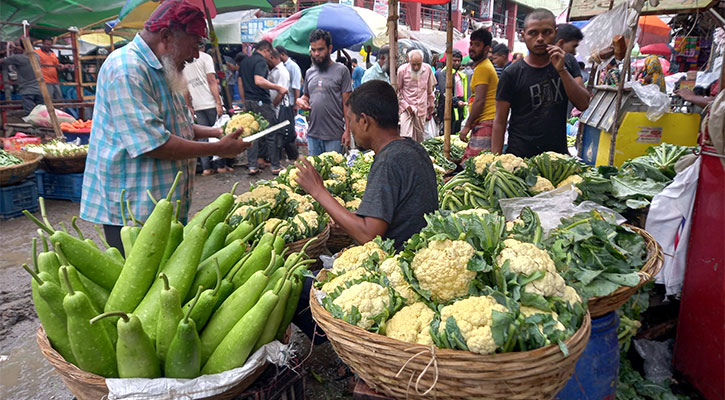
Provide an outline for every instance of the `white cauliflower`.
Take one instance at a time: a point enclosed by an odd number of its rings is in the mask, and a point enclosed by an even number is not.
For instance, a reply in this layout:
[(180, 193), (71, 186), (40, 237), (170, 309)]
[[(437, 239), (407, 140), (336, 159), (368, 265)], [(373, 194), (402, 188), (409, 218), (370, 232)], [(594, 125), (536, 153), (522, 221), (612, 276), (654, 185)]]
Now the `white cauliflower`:
[(297, 202), (296, 212), (302, 213), (313, 210), (314, 206), (311, 198), (307, 195), (301, 195), (293, 192), (289, 192), (289, 199)]
[(441, 323), (439, 327), (439, 333), (445, 330), (448, 318), (453, 317), (470, 351), (479, 354), (493, 354), (496, 350), (497, 346), (494, 340), (490, 326), (492, 325), (492, 311), (507, 312), (505, 307), (497, 303), (495, 299), (489, 296), (480, 296), (478, 297), (470, 297), (456, 302), (441, 309)]
[(434, 311), (429, 308), (425, 303), (419, 302), (404, 307), (397, 312), (394, 316), (387, 321), (385, 334), (389, 337), (406, 342), (420, 344), (428, 346), (433, 344), (433, 340), (430, 333), (430, 325), (435, 315)]
[(380, 264), (379, 268), (380, 272), (386, 276), (392, 289), (399, 295), (406, 300), (406, 304), (412, 304), (419, 301), (419, 297), (405, 279), (398, 263), (399, 259), (399, 256), (395, 256), (387, 259)]
[(579, 194), (582, 194), (582, 191), (576, 186), (582, 182), (583, 182), (583, 178), (579, 175), (571, 175), (565, 179), (558, 184), (556, 188), (560, 188), (570, 184), (574, 187), (575, 191)]
[(248, 203), (262, 204), (267, 203), (276, 204), (276, 196), (281, 192), (278, 188), (267, 186), (258, 186), (250, 191), (237, 196), (237, 202)]
[(320, 158), (327, 161), (328, 160), (335, 164), (340, 164), (345, 163), (346, 159), (343, 155), (337, 152), (333, 151), (329, 152), (325, 152), (319, 155)]
[[(553, 319), (557, 322), (555, 328), (562, 331), (566, 330), (566, 328), (558, 319), (558, 313), (554, 312), (543, 311), (533, 307), (526, 306), (520, 305), (520, 312), (526, 317), (538, 314), (547, 314), (552, 315)], [(541, 328), (541, 326), (538, 327)]]
[(555, 189), (552, 183), (547, 179), (543, 177), (539, 176), (536, 177), (537, 180), (535, 185), (531, 187), (530, 186), (530, 191), (535, 194), (548, 191), (553, 190)]
[(512, 221), (506, 221), (506, 229), (509, 233), (510, 232), (515, 228), (513, 227), (518, 226), (516, 225), (522, 226), (525, 224), (524, 221), (519, 218), (517, 218)]
[(499, 161), (503, 168), (509, 172), (513, 173), (517, 171), (518, 169), (527, 167), (526, 163), (523, 159), (512, 154), (504, 154), (497, 157), (495, 161), (489, 165), (489, 170), (493, 171), (497, 169)]
[(467, 268), (469, 262), (475, 253), (475, 249), (466, 241), (452, 241), (447, 239), (438, 241), (431, 241), (426, 248), (418, 250), (411, 263), (411, 267), (422, 290), (430, 291), (432, 300), (438, 302), (445, 302), (466, 295), (470, 285), (477, 273)]
[(285, 221), (278, 218), (269, 218), (265, 223), (263, 230), (266, 233), (272, 233), (276, 229), (277, 225), (281, 223), (283, 226), (280, 230), (279, 233), (280, 235), (284, 235), (284, 233), (289, 229), (283, 225), (288, 225), (289, 224)]
[(288, 177), (289, 185), (293, 189), (298, 187), (299, 186), (296, 180), (299, 170), (296, 168), (291, 168), (289, 171)]
[(241, 216), (242, 218), (246, 218), (249, 212), (255, 207), (251, 205), (243, 205), (234, 211), (233, 215), (237, 216)]
[(243, 129), (243, 134), (240, 136), (245, 137), (257, 132), (259, 129), (259, 124), (253, 115), (248, 113), (240, 113), (234, 115), (227, 123), (224, 129), (224, 134), (227, 135), (234, 133), (237, 129)]
[(366, 189), (367, 181), (368, 180), (363, 179), (359, 179), (353, 183), (352, 188), (353, 192), (358, 193), (364, 193)]
[(355, 198), (345, 203), (345, 207), (351, 210), (357, 210), (360, 206), (362, 199), (358, 198)]
[(368, 329), (372, 327), (374, 323), (373, 318), (384, 311), (389, 306), (390, 298), (388, 290), (379, 284), (370, 282), (362, 282), (352, 286), (341, 293), (332, 303), (341, 308), (345, 314), (350, 313), (355, 306), (363, 317), (358, 321), (357, 326), (364, 329)]
[(336, 179), (342, 179), (346, 177), (347, 177), (347, 171), (344, 167), (338, 166), (334, 166), (330, 168), (331, 178)]
[(359, 267), (348, 271), (338, 276), (325, 283), (321, 288), (321, 290), (329, 294), (334, 292), (338, 287), (343, 287), (345, 283), (354, 280), (363, 278), (369, 275), (369, 271), (363, 267)]
[(346, 203), (343, 199), (337, 196), (333, 196), (333, 197), (338, 203), (344, 207)]
[(308, 211), (296, 215), (291, 222), (292, 225), (297, 227), (297, 229), (301, 232), (305, 231), (307, 226), (314, 231), (318, 226), (318, 220), (319, 214), (314, 211)]
[(374, 254), (377, 254), (379, 260), (383, 260), (386, 258), (386, 254), (377, 243), (371, 241), (362, 245), (353, 247), (346, 250), (337, 257), (333, 264), (332, 272), (339, 275), (345, 271), (359, 267), (361, 264)]
[(574, 299), (564, 280), (559, 274), (553, 261), (546, 251), (538, 248), (535, 244), (521, 242), (514, 239), (506, 239), (504, 242), (504, 248), (495, 259), (500, 267), (507, 261), (509, 262), (509, 268), (512, 272), (526, 275), (530, 275), (538, 271), (546, 272), (543, 278), (528, 283), (523, 289), (527, 292), (537, 294), (548, 297), (555, 296), (564, 298), (566, 295), (570, 302)]
[(492, 153), (488, 152), (483, 152), (476, 156), (473, 161), (475, 166), (475, 172), (478, 174), (483, 174), (486, 170), (490, 164), (496, 160), (496, 155)]

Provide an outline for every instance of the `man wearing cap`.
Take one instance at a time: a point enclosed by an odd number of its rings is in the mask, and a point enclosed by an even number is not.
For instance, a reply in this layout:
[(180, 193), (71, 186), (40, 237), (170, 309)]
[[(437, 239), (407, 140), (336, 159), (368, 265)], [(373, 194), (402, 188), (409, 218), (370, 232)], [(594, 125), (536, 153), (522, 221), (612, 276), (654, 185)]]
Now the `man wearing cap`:
[(193, 141), (197, 139), (222, 136), (222, 129), (195, 125), (183, 99), (187, 87), (183, 74), (184, 65), (198, 57), (198, 47), (203, 37), (207, 36), (203, 11), (181, 0), (166, 0), (158, 6), (146, 23), (142, 32), (135, 37), (131, 43), (113, 52), (105, 61), (100, 71), (87, 160), (83, 183), (81, 218), (104, 226), (104, 232), (110, 244), (120, 249), (121, 205), (121, 191), (125, 189), (125, 196), (137, 218), (145, 221), (155, 206), (146, 193), (147, 189), (157, 199), (166, 196), (178, 171), (183, 175), (171, 198), (172, 202), (180, 200), (180, 219), (185, 222), (190, 205), (196, 157), (214, 155), (232, 157), (250, 146), (238, 139), (239, 131), (214, 143)]

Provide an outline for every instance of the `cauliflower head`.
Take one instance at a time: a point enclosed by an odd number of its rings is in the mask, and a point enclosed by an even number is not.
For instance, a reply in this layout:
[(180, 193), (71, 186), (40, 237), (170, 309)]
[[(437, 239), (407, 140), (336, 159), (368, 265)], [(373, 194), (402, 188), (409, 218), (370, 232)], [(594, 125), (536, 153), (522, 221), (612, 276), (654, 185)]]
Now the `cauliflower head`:
[(363, 179), (359, 179), (352, 184), (352, 188), (355, 193), (364, 193), (366, 189), (367, 182), (368, 181)]
[(343, 155), (339, 153), (334, 151), (329, 151), (331, 152), (325, 152), (319, 155), (320, 158), (326, 161), (330, 161), (335, 164), (340, 164), (345, 163), (346, 159)]
[(547, 191), (553, 190), (555, 189), (552, 183), (547, 179), (543, 177), (539, 176), (536, 177), (537, 180), (535, 185), (530, 188), (530, 191), (535, 194), (536, 194)]
[(334, 292), (338, 287), (344, 287), (345, 283), (364, 278), (368, 276), (369, 272), (366, 268), (362, 267), (357, 267), (359, 268), (352, 269), (332, 279), (324, 284), (321, 288), (321, 290), (329, 294)]
[(494, 162), (489, 165), (489, 170), (493, 171), (498, 168), (499, 161), (503, 168), (509, 172), (513, 173), (519, 169), (527, 167), (526, 163), (523, 159), (512, 154), (504, 154), (497, 157)]
[[(546, 314), (551, 315), (556, 322), (555, 329), (565, 331), (566, 327), (558, 321), (558, 314), (555, 312), (542, 311), (534, 307), (525, 306), (521, 305), (520, 308), (520, 312), (526, 317), (538, 314)], [(538, 327), (541, 329), (541, 326)]]
[(453, 317), (470, 351), (479, 354), (491, 354), (495, 352), (497, 347), (493, 337), (491, 329), (492, 321), (492, 314), (494, 310), (501, 312), (508, 312), (505, 307), (497, 303), (493, 297), (487, 296), (480, 296), (476, 297), (470, 297), (456, 302), (441, 309), (441, 323), (439, 327), (439, 333), (445, 330), (448, 318)]
[(420, 302), (405, 306), (401, 309), (386, 322), (386, 336), (406, 342), (427, 345), (433, 345), (433, 340), (430, 333), (430, 325), (435, 315), (434, 311), (429, 308), (425, 303)]
[(296, 212), (302, 213), (313, 210), (314, 208), (313, 202), (309, 196), (305, 195), (304, 196), (290, 191), (289, 196), (289, 200), (293, 200), (297, 202)]
[(430, 291), (432, 300), (438, 302), (445, 302), (466, 295), (470, 285), (477, 273), (467, 268), (470, 260), (475, 254), (475, 249), (467, 242), (446, 240), (432, 241), (425, 248), (418, 250), (411, 263), (411, 267), (422, 290)]
[(395, 256), (384, 260), (379, 267), (380, 272), (386, 276), (392, 289), (399, 295), (406, 300), (406, 304), (412, 304), (418, 301), (419, 297), (406, 280), (399, 266), (399, 256)]
[(330, 170), (331, 176), (332, 178), (337, 179), (342, 179), (346, 177), (347, 175), (347, 171), (344, 167), (338, 166), (332, 166)]
[(344, 204), (346, 208), (350, 209), (351, 210), (357, 210), (360, 206), (362, 199), (358, 198), (356, 198), (349, 201), (348, 201)]
[(292, 225), (297, 227), (297, 229), (301, 231), (306, 230), (305, 228), (308, 227), (312, 230), (316, 229), (318, 226), (318, 220), (319, 214), (314, 211), (308, 211), (296, 215), (291, 222)]
[(265, 186), (257, 186), (257, 187), (248, 192), (242, 194), (237, 197), (237, 202), (261, 204), (266, 203), (276, 203), (276, 196), (280, 193), (280, 189), (275, 187)]
[(582, 191), (576, 186), (582, 182), (583, 182), (583, 178), (579, 175), (571, 175), (565, 179), (558, 184), (556, 188), (560, 188), (570, 184), (572, 185), (577, 193), (581, 195)]
[(352, 312), (354, 307), (358, 310), (361, 316), (356, 325), (361, 328), (366, 329), (370, 329), (374, 324), (374, 318), (386, 310), (389, 305), (390, 300), (389, 291), (379, 284), (370, 282), (361, 282), (350, 287), (342, 292), (332, 303), (336, 306), (340, 307), (345, 314)]
[(233, 215), (238, 216), (242, 216), (240, 217), (245, 218), (248, 214), (254, 207), (255, 206), (249, 205), (243, 205), (234, 211)]
[(334, 261), (333, 265), (332, 272), (336, 274), (340, 274), (348, 270), (356, 268), (360, 266), (365, 261), (374, 254), (377, 254), (379, 260), (382, 260), (386, 258), (386, 254), (377, 243), (371, 241), (362, 245), (353, 247), (346, 250)]
[(280, 235), (284, 235), (284, 234), (288, 229), (289, 228), (284, 226), (284, 225), (288, 225), (287, 221), (282, 220), (278, 218), (269, 218), (265, 223), (263, 230), (266, 233), (273, 233), (278, 224), (283, 224), (283, 226), (279, 232)]
[(496, 161), (496, 155), (492, 153), (488, 152), (483, 152), (474, 158), (473, 162), (475, 167), (475, 172), (478, 174), (483, 174), (492, 162)]
[(290, 188), (294, 189), (298, 187), (299, 186), (296, 180), (299, 170), (296, 168), (292, 168), (289, 170), (288, 179)]
[(575, 290), (573, 293), (569, 290), (563, 278), (559, 274), (553, 261), (547, 252), (530, 243), (526, 243), (513, 239), (506, 239), (504, 242), (504, 248), (496, 258), (497, 265), (503, 265), (507, 260), (509, 263), (509, 268), (512, 272), (526, 275), (530, 275), (538, 271), (546, 272), (543, 278), (528, 283), (523, 289), (527, 292), (537, 294), (548, 297), (555, 296), (564, 298), (571, 303), (578, 299)]

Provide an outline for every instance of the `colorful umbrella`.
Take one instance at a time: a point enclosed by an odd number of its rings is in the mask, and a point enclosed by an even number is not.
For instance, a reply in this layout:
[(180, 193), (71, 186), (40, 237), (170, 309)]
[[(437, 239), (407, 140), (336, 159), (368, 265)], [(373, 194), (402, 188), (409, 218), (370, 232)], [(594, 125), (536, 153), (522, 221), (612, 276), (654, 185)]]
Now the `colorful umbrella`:
[(313, 30), (318, 28), (330, 32), (334, 50), (346, 48), (372, 40), (372, 44), (377, 48), (388, 42), (385, 37), (387, 18), (368, 9), (332, 3), (326, 3), (321, 5), (309, 8), (294, 14), (278, 25), (263, 34), (263, 38), (272, 42), (275, 46), (280, 45), (291, 51), (304, 54), (309, 53), (309, 33)]
[[(459, 50), (462, 54), (464, 58), (468, 57), (469, 53), (470, 41), (469, 36), (454, 42), (452, 46), (454, 50)], [(441, 63), (446, 61), (445, 53), (440, 59)], [(470, 61), (470, 57), (468, 60)]]
[(657, 43), (651, 44), (646, 46), (640, 47), (640, 54), (650, 54), (666, 56), (670, 56), (672, 52), (670, 46), (664, 43)]
[(639, 29), (639, 33), (638, 44), (641, 46), (645, 46), (656, 43), (670, 43), (670, 34), (671, 28), (656, 15), (649, 15), (647, 16), (641, 16), (638, 21)]

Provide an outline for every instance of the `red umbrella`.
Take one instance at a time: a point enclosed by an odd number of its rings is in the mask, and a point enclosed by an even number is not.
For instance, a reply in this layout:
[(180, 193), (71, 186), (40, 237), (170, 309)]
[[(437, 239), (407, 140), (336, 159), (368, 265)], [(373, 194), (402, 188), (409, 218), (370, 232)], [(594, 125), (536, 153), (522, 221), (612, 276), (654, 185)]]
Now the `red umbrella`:
[(667, 44), (661, 43), (655, 43), (640, 48), (640, 54), (649, 54), (666, 56), (670, 56), (673, 50)]

